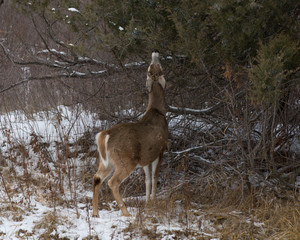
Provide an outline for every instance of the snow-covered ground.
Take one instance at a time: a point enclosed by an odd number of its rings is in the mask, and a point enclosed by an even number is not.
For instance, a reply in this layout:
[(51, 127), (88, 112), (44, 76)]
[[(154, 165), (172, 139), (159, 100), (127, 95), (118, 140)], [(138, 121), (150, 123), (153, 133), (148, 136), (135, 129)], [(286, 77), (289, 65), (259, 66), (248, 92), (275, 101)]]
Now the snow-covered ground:
[[(0, 144), (1, 148), (0, 185), (0, 239), (148, 239), (150, 235), (163, 239), (173, 239), (184, 238), (195, 239), (199, 236), (211, 238), (218, 236), (211, 222), (201, 218), (201, 214), (192, 214), (184, 221), (179, 213), (185, 209), (172, 210), (172, 217), (168, 214), (157, 216), (157, 211), (151, 212), (137, 206), (129, 206), (132, 217), (128, 218), (121, 216), (121, 213), (114, 202), (105, 203), (107, 206), (99, 211), (100, 218), (93, 218), (91, 214), (92, 208), (91, 204), (92, 194), (91, 177), (86, 180), (82, 180), (84, 171), (89, 163), (96, 164), (96, 158), (91, 156), (89, 161), (82, 161), (82, 154), (75, 155), (71, 158), (60, 159), (66, 149), (60, 149), (67, 143), (71, 151), (76, 152), (81, 146), (72, 145), (88, 131), (94, 128), (102, 128), (106, 126), (105, 122), (97, 120), (97, 115), (84, 111), (80, 105), (72, 108), (60, 106), (50, 111), (27, 115), (19, 111), (11, 112), (0, 116)], [(145, 205), (142, 197), (138, 199), (132, 198), (128, 201), (142, 201), (141, 207)], [(62, 194), (58, 189), (60, 185), (61, 180), (64, 190)], [(61, 165), (61, 171), (57, 170), (59, 160)], [(185, 221), (189, 222), (187, 227)]]
[[(122, 217), (119, 210), (103, 210), (99, 211), (100, 217), (96, 218), (91, 217), (91, 207), (87, 204), (78, 204), (78, 209), (59, 206), (55, 208), (48, 207), (44, 205), (39, 201), (32, 199), (30, 204), (30, 208), (23, 209), (24, 215), (19, 219), (15, 219), (13, 215), (1, 217), (0, 232), (0, 239), (40, 239), (46, 233), (54, 239), (101, 239), (105, 240), (112, 239), (148, 239), (147, 235), (135, 233), (134, 235), (129, 231), (132, 226), (138, 228), (133, 232), (138, 232), (139, 226), (137, 222), (137, 218), (138, 210), (134, 208), (128, 208), (133, 217)], [(148, 226), (142, 228), (153, 232), (161, 239), (178, 239), (175, 233), (182, 232), (180, 240), (188, 237), (184, 234), (186, 227), (177, 220), (171, 220), (167, 223), (163, 223), (159, 222), (155, 223), (148, 221), (143, 224)], [(220, 239), (214, 238), (216, 231), (211, 221), (202, 219), (198, 216), (195, 222), (191, 224), (189, 231), (195, 232), (188, 239), (197, 239), (198, 236), (209, 237), (209, 239)], [(160, 219), (155, 217), (151, 219)], [(204, 232), (207, 230), (211, 233)]]
[(0, 233), (4, 239), (37, 239), (46, 232), (50, 230), (53, 237), (71, 239), (83, 239), (90, 236), (98, 236), (99, 239), (112, 239), (112, 235), (116, 239), (126, 239), (125, 234), (121, 231), (125, 228), (134, 220), (130, 218), (122, 217), (119, 211), (100, 211), (100, 218), (92, 218), (91, 215), (90, 206), (86, 204), (78, 204), (78, 209), (59, 206), (52, 208), (44, 205), (39, 201), (32, 199), (30, 204), (30, 208), (25, 210), (24, 216), (18, 221), (11, 216), (1, 217)]

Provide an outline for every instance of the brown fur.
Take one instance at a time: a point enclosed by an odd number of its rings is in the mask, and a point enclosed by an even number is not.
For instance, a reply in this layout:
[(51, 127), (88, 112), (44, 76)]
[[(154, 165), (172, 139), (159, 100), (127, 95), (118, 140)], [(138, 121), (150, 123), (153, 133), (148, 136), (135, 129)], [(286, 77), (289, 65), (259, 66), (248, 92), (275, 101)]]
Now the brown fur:
[(149, 68), (148, 72), (148, 76), (154, 80), (154, 81), (158, 79), (158, 77), (162, 76), (163, 74), (162, 69), (160, 65), (161, 64), (152, 63)]

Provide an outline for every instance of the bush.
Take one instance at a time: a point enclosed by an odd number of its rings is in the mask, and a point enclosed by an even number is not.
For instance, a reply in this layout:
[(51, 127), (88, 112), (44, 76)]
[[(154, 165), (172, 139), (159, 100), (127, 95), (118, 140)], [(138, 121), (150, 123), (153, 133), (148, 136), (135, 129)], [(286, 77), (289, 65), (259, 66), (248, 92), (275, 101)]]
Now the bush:
[(253, 85), (253, 95), (255, 100), (262, 105), (267, 106), (276, 104), (289, 90), (293, 83), (292, 77), (298, 69), (296, 67), (297, 59), (299, 56), (299, 49), (298, 44), (285, 34), (279, 34), (273, 38), (266, 44), (261, 43), (255, 59), (256, 63), (249, 70), (250, 79)]

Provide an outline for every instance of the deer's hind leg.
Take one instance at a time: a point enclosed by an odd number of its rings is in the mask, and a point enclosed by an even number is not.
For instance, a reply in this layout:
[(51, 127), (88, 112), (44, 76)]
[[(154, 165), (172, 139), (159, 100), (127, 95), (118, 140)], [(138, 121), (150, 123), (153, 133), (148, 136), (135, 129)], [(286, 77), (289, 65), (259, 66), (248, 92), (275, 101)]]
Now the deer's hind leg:
[(119, 167), (117, 167), (113, 175), (108, 182), (108, 186), (109, 186), (116, 201), (118, 206), (119, 207), (121, 211), (123, 216), (131, 216), (131, 215), (128, 211), (120, 195), (119, 191), (119, 187), (122, 182), (126, 179), (134, 168), (134, 166), (126, 166), (125, 168), (121, 166)]
[(106, 168), (103, 164), (101, 160), (98, 171), (96, 173), (93, 178), (93, 217), (98, 217), (98, 202), (99, 190), (101, 185), (109, 175), (110, 175), (114, 168), (110, 165), (109, 164)]

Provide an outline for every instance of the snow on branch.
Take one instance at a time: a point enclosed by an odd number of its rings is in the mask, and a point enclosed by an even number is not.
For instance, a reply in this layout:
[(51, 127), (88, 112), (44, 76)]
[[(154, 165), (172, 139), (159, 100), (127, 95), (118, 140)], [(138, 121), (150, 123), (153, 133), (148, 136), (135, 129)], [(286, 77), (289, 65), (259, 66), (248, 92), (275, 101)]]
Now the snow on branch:
[(56, 80), (64, 78), (78, 78), (82, 79), (94, 77), (95, 75), (99, 76), (107, 72), (108, 71), (99, 71), (95, 72), (85, 73), (74, 71), (71, 73), (62, 73), (54, 75), (49, 75), (38, 77), (30, 77), (26, 79), (22, 80), (10, 85), (9, 86), (2, 89), (0, 89), (0, 94), (7, 91), (12, 89), (18, 86), (22, 85), (31, 81), (47, 81)]
[[(173, 154), (180, 155), (188, 153), (210, 147), (215, 147), (220, 146), (215, 144), (223, 144), (224, 142), (228, 142), (232, 140), (234, 140), (235, 139), (225, 138), (223, 139), (221, 139), (217, 141), (212, 142), (202, 145), (188, 148), (181, 151), (170, 152)], [(221, 145), (220, 145), (221, 147), (223, 146)]]
[(80, 11), (78, 9), (70, 7), (69, 9), (68, 7), (68, 11), (73, 12), (80, 13)]
[(61, 55), (66, 56), (66, 53), (62, 51), (59, 51), (53, 48), (52, 49), (48, 49), (50, 50), (46, 49), (42, 50), (37, 53), (50, 53), (48, 52), (57, 54)]
[[(209, 115), (213, 113), (222, 107), (223, 107), (226, 102), (219, 102), (214, 105), (210, 107), (202, 109), (181, 108), (180, 107), (170, 106), (168, 106), (168, 111), (173, 113), (180, 114), (189, 114), (199, 116)], [(241, 98), (239, 97), (243, 96), (243, 91), (241, 91), (235, 94), (235, 98)]]
[(183, 114), (200, 115), (208, 115), (219, 109), (223, 104), (223, 103), (218, 102), (220, 103), (215, 104), (214, 106), (203, 109), (199, 109), (183, 108), (173, 106), (169, 106), (169, 112)]

